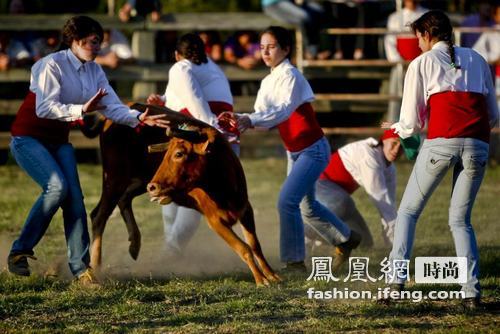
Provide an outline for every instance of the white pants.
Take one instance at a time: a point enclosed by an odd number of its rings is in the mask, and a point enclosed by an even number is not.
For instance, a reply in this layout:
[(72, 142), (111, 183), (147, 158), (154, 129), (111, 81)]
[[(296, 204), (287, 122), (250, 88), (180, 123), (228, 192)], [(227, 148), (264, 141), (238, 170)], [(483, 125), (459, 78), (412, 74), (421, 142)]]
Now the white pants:
[(165, 243), (168, 248), (174, 251), (180, 251), (185, 247), (196, 231), (199, 225), (202, 215), (196, 210), (180, 206), (174, 203), (170, 203), (170, 204), (162, 206), (162, 212)]

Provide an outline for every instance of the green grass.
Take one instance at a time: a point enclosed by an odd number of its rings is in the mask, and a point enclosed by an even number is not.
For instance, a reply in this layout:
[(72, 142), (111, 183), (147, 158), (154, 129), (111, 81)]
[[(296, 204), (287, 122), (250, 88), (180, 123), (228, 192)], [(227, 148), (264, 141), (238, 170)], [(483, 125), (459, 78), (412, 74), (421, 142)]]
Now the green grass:
[[(498, 208), (500, 193), (500, 168), (489, 168), (473, 212), (473, 222), (480, 248), (483, 294), (489, 310), (464, 314), (456, 301), (399, 302), (389, 306), (379, 305), (372, 301), (344, 300), (311, 300), (307, 298), (307, 289), (327, 290), (332, 288), (375, 291), (382, 283), (339, 282), (335, 283), (314, 282), (296, 277), (269, 288), (256, 288), (248, 269), (240, 259), (203, 223), (181, 258), (171, 258), (162, 250), (163, 236), (160, 208), (143, 196), (134, 200), (134, 211), (142, 233), (142, 249), (138, 260), (134, 261), (129, 257), (126, 229), (118, 213), (109, 220), (104, 237), (103, 288), (96, 290), (82, 290), (72, 284), (65, 258), (66, 251), (61, 214), (57, 214), (43, 239), (35, 250), (38, 261), (31, 262), (34, 273), (30, 278), (15, 277), (6, 271), (6, 258), (12, 242), (19, 232), (25, 218), (39, 191), (38, 186), (16, 166), (0, 166), (0, 328), (0, 332), (150, 332), (207, 333), (311, 332), (328, 333), (339, 331), (352, 332), (438, 332), (457, 333), (498, 332), (500, 327), (499, 313), (500, 291)], [(275, 269), (279, 269), (279, 226), (275, 205), (280, 185), (285, 175), (285, 159), (243, 160), (248, 182), (250, 196), (256, 215), (257, 231), (267, 258)], [(454, 256), (454, 249), (447, 222), (450, 182), (448, 177), (434, 195), (419, 221), (413, 256)], [(370, 256), (370, 273), (377, 272), (379, 263), (389, 252), (381, 243), (381, 228), (377, 211), (363, 191), (357, 191), (354, 198), (374, 234), (376, 247), (369, 251), (355, 251), (354, 256)], [(88, 212), (94, 207), (100, 196), (101, 166), (81, 165), (79, 169)], [(398, 166), (398, 200), (401, 196), (411, 165), (401, 162)], [(410, 290), (457, 290), (458, 286), (434, 286), (410, 285)], [(57, 277), (45, 278), (47, 273), (57, 273)], [(345, 278), (346, 270), (338, 277)]]

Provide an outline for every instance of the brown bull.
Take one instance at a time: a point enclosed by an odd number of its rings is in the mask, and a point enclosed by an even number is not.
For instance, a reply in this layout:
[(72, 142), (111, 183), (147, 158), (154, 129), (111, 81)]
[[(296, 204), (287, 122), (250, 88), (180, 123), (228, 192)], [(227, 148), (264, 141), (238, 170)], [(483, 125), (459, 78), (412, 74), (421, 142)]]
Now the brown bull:
[[(239, 160), (222, 134), (213, 128), (206, 126), (190, 126), (190, 131), (174, 130), (162, 162), (147, 188), (152, 200), (162, 204), (173, 202), (183, 206), (195, 209), (204, 214), (211, 229), (224, 239), (249, 267), (253, 274), (257, 285), (267, 284), (271, 281), (280, 281), (279, 276), (275, 274), (267, 262), (262, 252), (260, 244), (256, 234), (253, 210), (248, 198), (245, 176)], [(231, 228), (240, 220), (246, 244)]]
[[(248, 200), (245, 177), (240, 163), (227, 142), (217, 131), (206, 124), (162, 107), (136, 104), (131, 107), (143, 111), (149, 106), (151, 114), (165, 113), (171, 125), (173, 135), (181, 134), (185, 139), (173, 138), (169, 144), (164, 144), (170, 139), (165, 133), (164, 129), (145, 127), (139, 132), (126, 126), (108, 123), (100, 135), (103, 175), (102, 195), (98, 204), (91, 213), (93, 241), (92, 239), (91, 265), (97, 269), (101, 263), (102, 237), (107, 220), (117, 204), (126, 224), (130, 240), (129, 253), (135, 260), (138, 256), (141, 245), (141, 235), (133, 214), (131, 202), (133, 198), (146, 192), (146, 183), (156, 174), (152, 182), (157, 184), (157, 191), (162, 197), (161, 202), (174, 201), (181, 205), (194, 208), (205, 214), (211, 228), (224, 238), (249, 266), (253, 273), (257, 284), (266, 284), (279, 279), (267, 263), (263, 255), (256, 235), (252, 208)], [(239, 219), (242, 223), (246, 244), (230, 229)], [(176, 130), (180, 124), (188, 124), (197, 128), (201, 134)], [(164, 165), (169, 165), (167, 155), (173, 158), (177, 163), (165, 169)], [(171, 154), (179, 144), (184, 149)], [(176, 175), (180, 175), (175, 183), (169, 183)], [(255, 266), (254, 255), (262, 269)], [(186, 168), (182, 169), (179, 161), (183, 161)], [(212, 184), (208, 179), (219, 180)], [(152, 148), (153, 153), (148, 153), (148, 147)], [(173, 173), (170, 167), (175, 169), (177, 173)], [(163, 188), (168, 183), (168, 189)]]

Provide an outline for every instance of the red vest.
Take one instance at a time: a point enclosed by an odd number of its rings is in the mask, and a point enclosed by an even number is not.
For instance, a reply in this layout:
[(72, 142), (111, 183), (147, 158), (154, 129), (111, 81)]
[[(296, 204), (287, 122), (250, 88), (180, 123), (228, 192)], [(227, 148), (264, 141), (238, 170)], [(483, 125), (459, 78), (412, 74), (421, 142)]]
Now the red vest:
[(281, 137), (287, 150), (291, 152), (296, 152), (305, 149), (323, 137), (324, 134), (317, 120), (313, 109), (311, 103), (304, 103), (297, 108), (286, 121), (283, 122), (278, 125), (278, 129)]
[(337, 184), (343, 188), (347, 193), (351, 194), (360, 187), (359, 185), (345, 167), (337, 149), (331, 156), (329, 164), (320, 176), (320, 179), (328, 180)]
[(440, 138), (474, 138), (489, 143), (490, 133), (489, 119), (486, 102), (484, 95), (478, 93), (464, 92), (452, 92), (448, 91), (431, 95), (428, 102), (429, 113), (428, 130), (427, 139)]
[(411, 61), (417, 57), (421, 54), (421, 50), (418, 45), (418, 39), (414, 36), (398, 36), (396, 40), (397, 41), (396, 46), (398, 52), (403, 59), (407, 61)]
[(29, 136), (40, 140), (44, 142), (55, 144), (62, 144), (68, 142), (71, 123), (52, 119), (39, 118), (36, 114), (36, 95), (30, 91), (25, 98), (17, 113), (16, 117), (11, 127), (11, 132), (12, 136)]

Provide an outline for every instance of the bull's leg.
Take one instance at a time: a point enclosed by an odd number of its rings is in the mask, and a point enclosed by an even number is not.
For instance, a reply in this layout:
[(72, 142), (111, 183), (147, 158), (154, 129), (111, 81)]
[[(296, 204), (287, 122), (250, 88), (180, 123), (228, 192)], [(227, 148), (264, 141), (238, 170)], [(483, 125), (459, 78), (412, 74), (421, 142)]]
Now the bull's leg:
[(276, 282), (281, 281), (281, 279), (273, 270), (268, 263), (264, 256), (256, 233), (253, 209), (249, 202), (243, 215), (240, 219), (243, 233), (245, 239), (247, 243), (251, 248), (264, 274), (268, 280)]
[(100, 267), (102, 259), (102, 238), (107, 221), (117, 204), (119, 196), (111, 196), (104, 191), (98, 204), (92, 211), (90, 215), (91, 219), (92, 227), (92, 234), (91, 257), (91, 267), (96, 269), (96, 270)]
[(128, 231), (130, 245), (129, 246), (129, 253), (134, 260), (136, 260), (139, 254), (141, 246), (141, 234), (135, 219), (133, 212), (132, 205), (132, 201), (135, 197), (140, 195), (145, 192), (145, 186), (140, 179), (133, 179), (131, 184), (127, 188), (127, 189), (120, 199), (118, 205)]
[(226, 215), (226, 212), (220, 210), (215, 202), (200, 188), (196, 188), (189, 193), (197, 202), (199, 207), (202, 208), (203, 213), (207, 219), (209, 226), (220, 236), (225, 240), (228, 244), (240, 257), (249, 267), (254, 277), (257, 286), (269, 285), (269, 281), (261, 271), (255, 262), (254, 255), (251, 248), (239, 238), (237, 234), (230, 227), (222, 223), (223, 219), (228, 222), (232, 219)]

